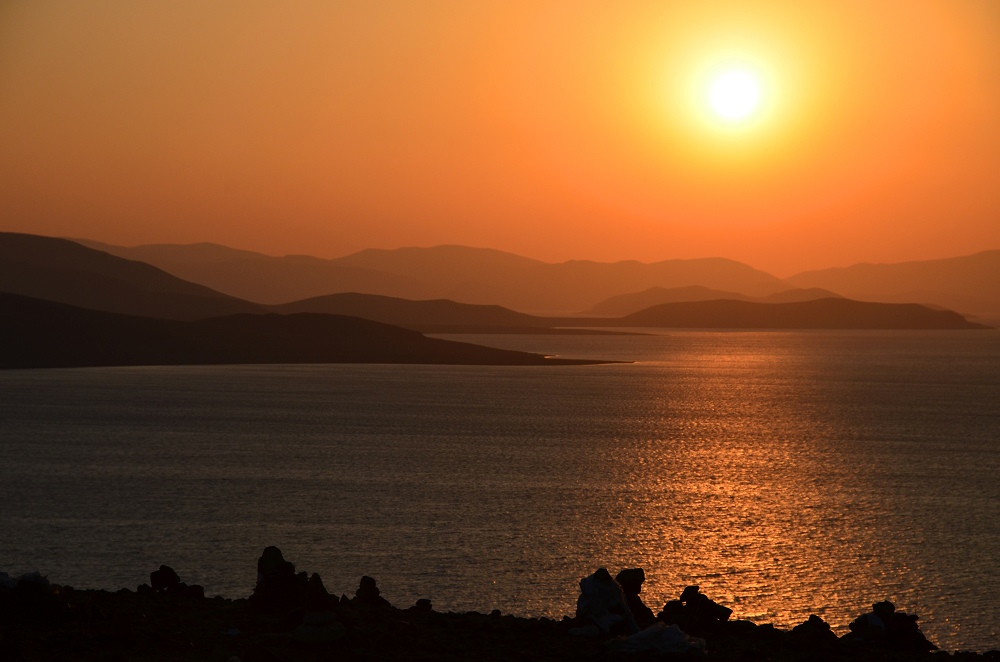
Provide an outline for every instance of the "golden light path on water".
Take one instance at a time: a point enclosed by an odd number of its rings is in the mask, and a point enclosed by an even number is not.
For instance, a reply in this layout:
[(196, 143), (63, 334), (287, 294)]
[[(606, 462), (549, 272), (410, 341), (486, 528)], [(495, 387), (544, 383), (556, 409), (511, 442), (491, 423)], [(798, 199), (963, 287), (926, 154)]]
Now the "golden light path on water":
[[(900, 608), (920, 615), (926, 630), (946, 644), (961, 636), (960, 611), (967, 608), (969, 582), (996, 585), (996, 577), (982, 576), (982, 566), (963, 562), (967, 554), (988, 554), (989, 533), (974, 539), (963, 534), (983, 507), (953, 496), (947, 483), (974, 475), (968, 454), (951, 454), (947, 437), (936, 444), (948, 454), (944, 466), (906, 448), (927, 422), (946, 429), (952, 419), (975, 408), (963, 401), (963, 386), (940, 390), (932, 401), (919, 403), (921, 373), (899, 376), (899, 364), (886, 363), (886, 375), (879, 375), (880, 358), (873, 354), (869, 367), (837, 368), (836, 359), (794, 341), (786, 345), (771, 338), (759, 343), (734, 336), (734, 342), (714, 341), (702, 350), (671, 356), (662, 381), (635, 379), (632, 390), (615, 395), (617, 425), (631, 434), (615, 440), (603, 462), (581, 469), (578, 483), (567, 490), (582, 507), (569, 527), (575, 537), (569, 542), (557, 532), (547, 541), (543, 526), (536, 535), (583, 564), (599, 559), (612, 570), (639, 565), (647, 572), (642, 596), (655, 612), (686, 585), (697, 584), (711, 597), (734, 610), (734, 617), (791, 626), (815, 614), (827, 619), (841, 635), (850, 620), (879, 600), (892, 599)], [(941, 516), (940, 507), (955, 500), (952, 523)], [(925, 550), (929, 530), (945, 538)], [(921, 501), (912, 501), (913, 483), (923, 483)], [(882, 421), (894, 421), (893, 438), (886, 439)], [(887, 409), (877, 403), (894, 391)], [(926, 600), (927, 593), (940, 595), (936, 601)], [(958, 370), (948, 380), (962, 381)], [(552, 611), (538, 603), (535, 611)]]
[[(816, 502), (833, 500), (828, 493), (852, 489), (850, 475), (839, 475), (828, 466), (816, 466), (827, 457), (821, 444), (828, 429), (818, 412), (791, 410), (800, 399), (784, 392), (780, 383), (761, 390), (749, 379), (742, 388), (721, 389), (718, 382), (746, 374), (787, 369), (788, 356), (758, 353), (723, 356), (712, 354), (689, 357), (700, 366), (702, 376), (679, 385), (687, 395), (683, 402), (660, 400), (664, 415), (683, 421), (688, 428), (679, 449), (675, 440), (657, 439), (614, 460), (629, 472), (630, 495), (645, 494), (641, 504), (630, 500), (620, 505), (648, 524), (635, 548), (651, 551), (642, 562), (649, 568), (647, 593), (668, 596), (681, 584), (698, 583), (721, 603), (732, 606), (735, 616), (765, 622), (797, 623), (813, 613), (842, 620), (842, 614), (825, 614), (824, 605), (840, 603), (840, 595), (822, 595), (823, 579), (800, 575), (830, 572), (839, 589), (851, 594), (860, 589), (850, 579), (866, 574), (860, 567), (845, 567), (829, 554), (832, 542), (841, 550), (847, 537), (858, 537), (858, 530), (847, 531), (847, 511), (840, 518), (816, 509)], [(865, 552), (873, 552), (873, 541), (863, 534), (850, 542), (857, 548), (857, 563), (863, 567)], [(794, 568), (802, 559), (811, 559), (813, 568)], [(861, 603), (868, 598), (872, 588), (866, 578)], [(705, 527), (706, 515), (713, 523)]]
[(211, 594), (245, 597), (253, 587), (256, 560), (265, 545), (277, 544), (300, 571), (319, 572), (331, 592), (352, 594), (361, 575), (376, 577), (385, 597), (403, 608), (427, 596), (439, 610), (471, 610), (560, 617), (574, 612), (578, 580), (598, 567), (646, 569), (643, 599), (655, 612), (692, 583), (740, 617), (788, 628), (817, 613), (842, 634), (851, 620), (881, 599), (920, 616), (925, 633), (942, 647), (984, 650), (1000, 647), (1000, 567), (1000, 504), (997, 391), (1000, 387), (1000, 345), (994, 332), (883, 332), (724, 333), (678, 332), (663, 336), (467, 336), (459, 339), (543, 353), (637, 361), (633, 364), (540, 369), (457, 366), (241, 366), (31, 371), (0, 374), (0, 414), (5, 422), (1, 521), (0, 568), (10, 573), (40, 569), (54, 581), (99, 588), (133, 587), (164, 561)]

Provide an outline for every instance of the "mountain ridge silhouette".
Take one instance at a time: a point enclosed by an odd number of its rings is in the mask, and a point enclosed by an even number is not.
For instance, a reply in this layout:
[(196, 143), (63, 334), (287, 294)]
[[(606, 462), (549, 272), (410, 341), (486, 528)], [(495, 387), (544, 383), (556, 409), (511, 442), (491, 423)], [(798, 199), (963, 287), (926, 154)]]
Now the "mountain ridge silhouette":
[(716, 300), (660, 304), (618, 319), (606, 326), (688, 328), (770, 329), (960, 329), (986, 329), (991, 327), (970, 321), (952, 310), (935, 310), (921, 304), (869, 302), (840, 298), (826, 298), (813, 300), (787, 303), (766, 303), (730, 300)]
[(790, 288), (784, 281), (739, 262), (722, 258), (703, 258), (692, 260), (667, 260), (650, 264), (629, 260), (607, 263), (584, 260), (548, 263), (493, 249), (448, 245), (426, 248), (370, 249), (328, 260), (298, 256), (277, 257), (233, 249), (230, 253), (218, 250), (215, 258), (207, 260), (205, 245), (152, 245), (124, 247), (83, 240), (84, 244), (129, 259), (143, 259), (179, 277), (246, 300), (272, 305), (337, 293), (354, 292), (421, 300), (444, 299), (473, 304), (492, 304), (536, 314), (573, 314), (612, 296), (656, 286), (705, 285), (761, 297)]
[[(273, 306), (259, 306), (185, 281), (149, 265), (118, 257), (67, 240), (0, 232), (0, 292), (4, 292), (7, 366), (92, 365), (263, 362), (414, 362), (536, 365), (543, 357), (496, 355), (488, 348), (472, 346), (430, 349), (421, 333), (611, 333), (610, 329), (650, 326), (682, 328), (982, 328), (949, 310), (935, 311), (924, 306), (857, 302), (845, 299), (808, 300), (808, 306), (725, 299), (653, 306), (620, 318), (537, 317), (495, 305), (471, 305), (444, 299), (418, 301), (362, 293), (340, 293)], [(688, 296), (724, 296), (728, 293), (700, 286), (680, 289)], [(762, 300), (812, 296), (823, 292), (785, 290)], [(227, 252), (226, 247), (199, 246), (204, 253)], [(426, 260), (429, 253), (413, 251), (418, 260)], [(516, 261), (527, 269), (535, 268), (532, 262)], [(29, 358), (18, 364), (17, 352)], [(593, 264), (575, 263), (588, 270)]]
[(846, 297), (874, 301), (897, 302), (912, 302), (932, 304), (995, 321), (1000, 321), (1000, 250), (987, 250), (968, 255), (930, 260), (909, 261), (898, 263), (861, 263), (849, 266), (807, 271), (788, 277), (786, 281), (798, 287), (819, 287), (832, 290)]
[(162, 365), (337, 363), (367, 363), (475, 365), (572, 365), (595, 364), (601, 361), (549, 358), (536, 354), (505, 350), (425, 336), (416, 331), (349, 316), (301, 313), (288, 315), (244, 313), (191, 321), (144, 317), (99, 311), (0, 291), (0, 315), (6, 322), (0, 326), (0, 368), (33, 368)]
[(23, 295), (108, 312), (188, 320), (227, 314), (265, 312), (260, 306), (213, 290), (203, 285), (186, 281), (146, 263), (119, 257), (86, 247), (70, 240), (19, 233), (0, 233), (0, 291)]
[(724, 299), (750, 301), (765, 303), (782, 303), (840, 297), (836, 293), (818, 288), (794, 288), (762, 297), (753, 297), (734, 292), (721, 291), (699, 286), (688, 286), (677, 288), (667, 288), (655, 287), (639, 292), (618, 295), (605, 300), (579, 315), (621, 316), (630, 314), (655, 305), (691, 301), (700, 301)]
[[(494, 249), (451, 245), (362, 250), (350, 255), (329, 259), (298, 255), (279, 257), (212, 244), (150, 244), (128, 248), (80, 239), (82, 243), (122, 256), (145, 260), (174, 275), (250, 301), (274, 305), (337, 293), (356, 292), (416, 300), (449, 299), (460, 303), (500, 305), (521, 312), (543, 315), (588, 315), (609, 298), (638, 294), (654, 288), (704, 287), (733, 298), (764, 299), (790, 290), (819, 288), (846, 298), (894, 303), (915, 302), (952, 309), (1000, 322), (1000, 288), (990, 289), (990, 283), (1000, 282), (1000, 249), (965, 256), (890, 264), (866, 264), (801, 272), (783, 280), (739, 262), (720, 257), (645, 263), (633, 260), (606, 262), (579, 260), (549, 263)], [(881, 275), (901, 270), (912, 274), (911, 282)], [(841, 277), (858, 272), (869, 273), (859, 283)], [(969, 264), (981, 261), (980, 271), (962, 277)], [(458, 254), (459, 260), (444, 259)]]

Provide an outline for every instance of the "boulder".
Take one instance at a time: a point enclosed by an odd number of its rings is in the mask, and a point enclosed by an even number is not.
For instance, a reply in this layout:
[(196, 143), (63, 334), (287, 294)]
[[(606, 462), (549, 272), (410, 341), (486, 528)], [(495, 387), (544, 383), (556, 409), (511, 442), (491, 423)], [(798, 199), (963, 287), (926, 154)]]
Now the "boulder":
[(860, 615), (849, 624), (849, 629), (852, 637), (867, 642), (873, 642), (878, 641), (884, 638), (886, 633), (885, 623), (875, 613), (871, 612)]
[(923, 652), (936, 650), (937, 646), (928, 640), (917, 625), (918, 615), (898, 611), (893, 613), (886, 624), (886, 641), (891, 648), (901, 651), (919, 651)]
[(153, 591), (163, 591), (172, 589), (181, 583), (179, 576), (171, 567), (162, 564), (157, 571), (150, 573), (150, 585)]
[(656, 619), (655, 615), (642, 600), (639, 595), (645, 577), (643, 568), (622, 569), (616, 576), (615, 580), (621, 587), (624, 593), (627, 604), (638, 626), (643, 628), (653, 623)]
[(638, 632), (639, 628), (629, 608), (627, 600), (621, 586), (612, 578), (606, 568), (600, 568), (591, 575), (583, 578), (580, 582), (581, 593), (577, 601), (576, 619), (583, 625), (589, 623), (595, 625), (603, 632), (608, 632), (634, 634)]
[(304, 601), (304, 605), (307, 612), (328, 612), (333, 610), (336, 600), (330, 596), (323, 583), (321, 577), (317, 573), (313, 573), (310, 577), (305, 588)]
[(380, 591), (374, 578), (367, 576), (363, 576), (360, 581), (359, 587), (355, 593), (355, 597), (353, 601), (363, 605), (383, 607), (391, 607), (390, 603), (380, 596)]
[(285, 560), (277, 547), (271, 546), (265, 549), (257, 563), (257, 583), (253, 593), (249, 599), (251, 606), (261, 611), (270, 612), (285, 612), (302, 607), (308, 582), (306, 573), (295, 574), (295, 568), (293, 564)]
[(923, 652), (936, 650), (937, 646), (927, 640), (917, 624), (918, 616), (901, 611), (896, 611), (894, 604), (888, 600), (872, 604), (872, 611), (859, 616), (849, 624), (850, 634), (845, 636), (856, 641), (900, 651), (918, 651)]
[(699, 586), (693, 585), (685, 588), (682, 592), (679, 600), (667, 602), (656, 618), (668, 624), (673, 623), (679, 625), (683, 631), (700, 633), (717, 628), (720, 623), (727, 621), (732, 614), (732, 610), (715, 602), (700, 592)]
[(887, 600), (872, 604), (872, 613), (882, 620), (883, 623), (888, 623), (895, 612), (895, 607), (893, 603)]
[(275, 546), (268, 546), (263, 551), (257, 562), (258, 583), (262, 577), (293, 576), (295, 573), (295, 569), (294, 564), (285, 560), (279, 548)]
[(813, 651), (825, 650), (832, 651), (836, 649), (839, 643), (839, 639), (832, 631), (829, 624), (813, 613), (805, 622), (795, 626), (792, 630), (792, 640), (802, 648)]

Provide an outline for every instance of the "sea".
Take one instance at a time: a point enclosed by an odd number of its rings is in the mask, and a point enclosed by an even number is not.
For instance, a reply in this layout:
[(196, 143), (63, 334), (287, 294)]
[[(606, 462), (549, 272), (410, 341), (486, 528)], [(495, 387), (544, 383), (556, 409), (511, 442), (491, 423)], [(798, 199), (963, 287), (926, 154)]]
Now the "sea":
[(488, 611), (558, 618), (573, 613), (580, 579), (598, 569), (644, 568), (643, 599), (655, 612), (691, 584), (744, 619), (788, 627), (817, 613), (839, 634), (874, 602), (889, 599), (899, 610), (919, 614), (922, 630), (944, 650), (1000, 649), (1000, 331), (847, 331), (759, 332), (650, 330), (648, 335), (531, 335), (441, 336), (453, 339), (565, 357), (622, 361), (602, 365), (523, 367), (392, 365), (296, 365), (98, 368), (0, 371), (0, 570), (13, 575), (38, 570), (55, 583), (81, 588), (134, 589), (163, 563), (211, 595), (246, 598), (254, 588), (257, 558), (265, 546), (277, 545), (298, 570), (319, 573), (330, 593), (352, 595), (362, 575), (375, 577), (384, 597), (401, 608), (427, 597), (438, 611)]

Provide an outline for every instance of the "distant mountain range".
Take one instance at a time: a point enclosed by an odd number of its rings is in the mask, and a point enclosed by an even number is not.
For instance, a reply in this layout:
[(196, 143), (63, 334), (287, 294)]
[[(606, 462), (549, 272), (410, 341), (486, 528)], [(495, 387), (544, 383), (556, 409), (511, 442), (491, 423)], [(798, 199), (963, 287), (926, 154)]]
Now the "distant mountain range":
[(842, 298), (827, 298), (816, 300), (772, 304), (746, 301), (716, 300), (661, 304), (615, 320), (610, 326), (642, 327), (761, 329), (955, 329), (990, 328), (969, 321), (957, 313), (947, 310), (935, 310), (919, 304), (892, 304), (856, 301)]
[[(426, 338), (422, 333), (607, 333), (606, 328), (662, 327), (693, 328), (967, 329), (983, 327), (954, 312), (915, 304), (895, 304), (853, 301), (816, 289), (784, 289), (760, 297), (699, 286), (656, 288), (607, 299), (593, 310), (630, 313), (613, 316), (536, 316), (495, 305), (470, 304), (441, 299), (417, 301), (366, 293), (336, 293), (275, 305), (256, 304), (184, 280), (148, 264), (119, 257), (63, 239), (0, 232), (0, 367), (221, 363), (323, 362), (468, 363), (499, 365), (538, 365), (555, 363), (542, 357)], [(455, 252), (459, 257), (435, 271), (427, 264), (429, 280), (442, 279), (457, 263), (473, 269), (469, 259), (477, 254), (448, 248), (442, 252), (403, 251), (405, 271), (418, 268), (429, 256)], [(562, 278), (578, 267), (587, 283), (595, 271), (630, 269), (622, 264), (567, 263), (549, 266)], [(538, 267), (502, 253), (490, 252), (481, 256), (499, 269)], [(666, 273), (695, 272), (706, 267), (708, 260), (694, 265), (643, 265)], [(383, 269), (395, 258), (389, 252), (376, 252), (360, 260)], [(725, 261), (718, 266), (728, 279), (741, 268)], [(752, 270), (748, 276), (757, 288), (763, 283)], [(254, 258), (245, 263), (249, 270), (256, 262)]]
[(243, 299), (266, 304), (277, 304), (336, 293), (355, 292), (411, 299), (447, 299), (464, 303), (499, 305), (520, 311), (542, 314), (568, 314), (587, 309), (608, 297), (655, 287), (678, 287), (696, 285), (762, 297), (791, 288), (779, 279), (741, 263), (720, 258), (692, 260), (672, 260), (651, 264), (629, 261), (610, 263), (579, 261), (551, 264), (489, 249), (448, 246), (386, 250), (368, 250), (328, 261), (304, 256), (274, 257), (207, 244), (122, 247), (81, 240), (83, 244), (121, 257), (148, 262), (179, 277)]
[(800, 289), (796, 288), (775, 293), (765, 297), (753, 297), (737, 292), (729, 292), (698, 286), (671, 288), (654, 287), (640, 292), (618, 295), (605, 300), (581, 315), (618, 317), (631, 314), (656, 305), (685, 302), (717, 300), (728, 300), (749, 301), (763, 303), (788, 303), (826, 298), (836, 298), (840, 296), (833, 292), (819, 288)]
[(301, 363), (396, 363), (502, 365), (567, 365), (596, 363), (592, 361), (552, 359), (537, 355), (427, 337), (414, 331), (354, 317), (317, 314), (240, 314), (194, 321), (183, 321), (131, 316), (88, 309), (0, 292), (0, 369), (102, 366)]
[(630, 333), (626, 331), (612, 331), (581, 328), (577, 318), (555, 318), (529, 315), (498, 306), (459, 303), (445, 299), (418, 301), (378, 295), (355, 293), (340, 293), (267, 307), (271, 311), (284, 314), (304, 312), (350, 315), (429, 333), (496, 334), (521, 334), (602, 335)]
[(783, 280), (739, 262), (718, 258), (666, 261), (649, 264), (632, 261), (609, 263), (574, 261), (552, 264), (490, 249), (449, 246), (364, 251), (336, 259), (296, 256), (276, 257), (209, 244), (121, 247), (80, 239), (83, 244), (121, 257), (150, 263), (178, 277), (248, 301), (272, 305), (338, 293), (355, 292), (415, 300), (445, 299), (470, 304), (497, 305), (527, 313), (555, 315), (577, 314), (619, 316), (656, 304), (719, 298), (778, 303), (837, 296), (869, 301), (929, 304), (1000, 322), (1000, 250), (941, 260), (882, 265), (861, 265), (802, 273)]
[(872, 301), (925, 303), (936, 305), (992, 320), (1000, 320), (1000, 250), (990, 250), (963, 257), (889, 264), (859, 264), (847, 267), (804, 272), (786, 279), (793, 286), (805, 288), (818, 287), (828, 289), (850, 298)]
[(88, 248), (69, 240), (18, 233), (0, 233), (0, 291), (60, 302), (91, 309), (134, 315), (190, 320), (229, 314), (266, 312), (261, 306), (214, 291), (208, 287), (183, 280), (151, 265), (121, 258)]
[(418, 332), (365, 319), (333, 314), (270, 314), (267, 308), (185, 281), (145, 263), (120, 258), (64, 239), (0, 232), (0, 368), (253, 363), (411, 363), (505, 365), (546, 365), (594, 363), (590, 361), (564, 360), (425, 337)]
[(474, 325), (504, 327), (549, 327), (545, 318), (517, 312), (500, 306), (490, 305), (464, 304), (444, 299), (419, 301), (376, 295), (353, 293), (339, 293), (268, 307), (272, 311), (284, 314), (306, 312), (357, 316), (409, 328), (437, 325)]

